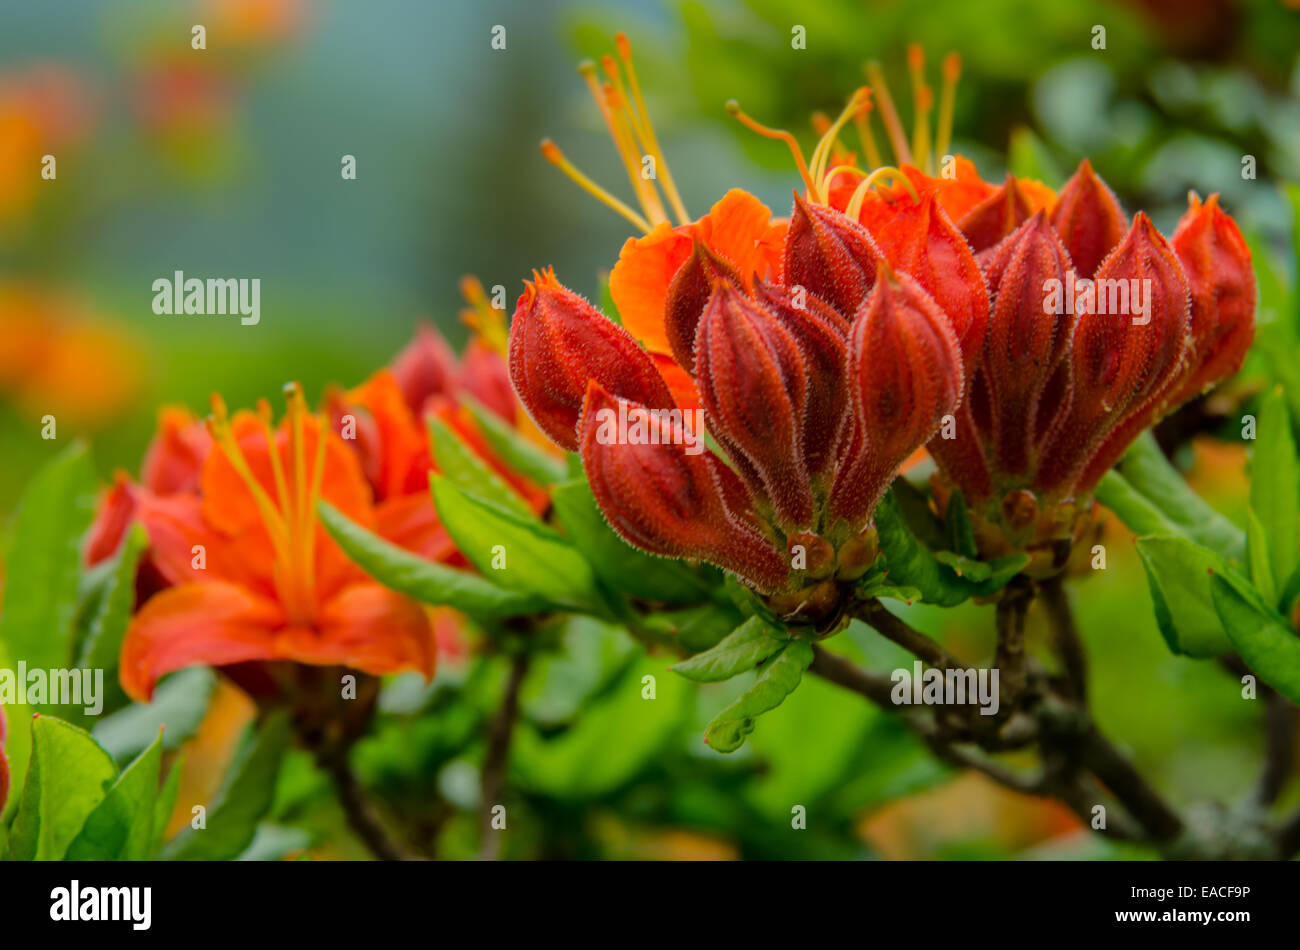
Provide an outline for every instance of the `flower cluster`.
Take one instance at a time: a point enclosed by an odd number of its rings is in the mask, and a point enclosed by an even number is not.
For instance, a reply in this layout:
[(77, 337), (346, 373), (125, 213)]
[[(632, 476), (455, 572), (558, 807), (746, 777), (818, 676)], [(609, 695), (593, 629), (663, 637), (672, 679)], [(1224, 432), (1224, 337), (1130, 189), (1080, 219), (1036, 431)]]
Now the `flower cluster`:
[[(1247, 246), (1215, 198), (1193, 204), (1171, 242), (1140, 212), (1131, 223), (1086, 160), (1059, 195), (1040, 183), (1010, 177), (999, 187), (982, 180), (969, 162), (931, 150), (926, 115), (932, 96), (921, 95), (917, 132), (908, 144), (881, 76), (854, 94), (806, 160), (790, 134), (761, 126), (732, 103), (728, 111), (759, 133), (788, 142), (803, 182), (788, 220), (775, 219), (755, 197), (734, 189), (697, 221), (682, 212), (639, 93), (626, 39), (617, 38), (622, 67), (607, 56), (603, 87), (591, 65), (583, 68), (638, 192), (640, 215), (587, 179), (548, 141), (542, 149), (552, 162), (647, 233), (626, 242), (608, 282), (620, 327), (546, 272), (527, 282), (511, 327), (510, 368), (516, 391), (542, 429), (561, 447), (580, 451), (592, 490), (611, 525), (631, 544), (662, 555), (705, 559), (739, 574), (791, 616), (820, 616), (873, 558), (871, 515), (882, 494), (912, 452), (925, 444), (938, 464), (936, 502), (960, 488), (972, 509), (983, 554), (1044, 546), (1053, 552), (1079, 528), (1091, 489), (1143, 429), (1238, 368), (1253, 334), (1254, 288)], [(866, 119), (878, 110), (901, 166), (863, 171), (837, 139), (841, 130), (855, 120), (868, 156), (879, 156)], [(651, 182), (637, 176), (637, 147), (654, 156), (679, 223), (672, 224)], [(936, 141), (946, 148), (958, 62), (951, 56), (944, 65), (946, 114)], [(1058, 570), (1061, 559), (1052, 553), (1030, 570)], [(718, 451), (693, 451), (707, 439)]]

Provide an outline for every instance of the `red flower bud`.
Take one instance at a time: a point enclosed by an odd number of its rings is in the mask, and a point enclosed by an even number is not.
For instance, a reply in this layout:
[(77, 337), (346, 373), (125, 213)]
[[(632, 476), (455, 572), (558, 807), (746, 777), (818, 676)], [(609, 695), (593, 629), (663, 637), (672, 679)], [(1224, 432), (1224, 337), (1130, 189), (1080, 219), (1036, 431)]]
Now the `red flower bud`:
[(865, 522), (902, 462), (935, 434), (944, 416), (957, 410), (965, 385), (960, 347), (949, 320), (918, 282), (905, 274), (895, 274), (882, 264), (872, 292), (859, 311), (853, 327), (849, 348), (848, 381), (856, 421), (850, 453), (837, 473), (831, 496), (832, 513), (856, 527)]
[(810, 293), (801, 294), (786, 287), (771, 285), (755, 280), (755, 296), (794, 338), (806, 370), (806, 406), (801, 423), (804, 460), (810, 475), (826, 475), (836, 462), (835, 450), (844, 434), (849, 415), (849, 398), (844, 384), (849, 324), (837, 311)]
[(729, 285), (717, 285), (700, 320), (696, 347), (697, 380), (708, 429), (726, 451), (755, 492), (770, 498), (779, 522), (790, 528), (811, 527), (813, 500), (802, 449), (802, 424), (805, 417), (807, 368), (795, 338), (769, 310)]
[(418, 418), (429, 396), (448, 392), (452, 389), (456, 369), (455, 358), (447, 342), (438, 332), (428, 325), (420, 325), (413, 340), (393, 360), (392, 371), (408, 407)]
[(726, 284), (743, 289), (744, 283), (740, 275), (731, 264), (698, 240), (693, 243), (691, 256), (681, 265), (671, 282), (664, 313), (664, 325), (674, 359), (689, 372), (694, 372), (696, 334), (701, 314), (709, 300), (715, 286)]
[(869, 232), (844, 214), (826, 206), (808, 203), (796, 193), (785, 248), (784, 282), (791, 287), (801, 286), (830, 304), (846, 317), (853, 315), (870, 290), (875, 279), (877, 264), (884, 258)]
[(960, 219), (958, 227), (976, 253), (992, 248), (1014, 231), (1034, 213), (1028, 198), (1020, 188), (1014, 176), (1007, 174), (1004, 184), (991, 195)]
[[(777, 590), (789, 576), (789, 567), (780, 550), (729, 511), (726, 498), (743, 498), (745, 493), (735, 476), (711, 452), (692, 454), (688, 449), (694, 437), (672, 413), (647, 413), (647, 407), (611, 396), (593, 379), (588, 390), (580, 426), (582, 459), (593, 494), (613, 529), (632, 545), (664, 556), (701, 558), (737, 573), (765, 592)], [(642, 422), (646, 439), (625, 437), (618, 438), (618, 418)]]
[(921, 285), (948, 318), (961, 346), (963, 359), (969, 361), (976, 359), (983, 345), (988, 323), (988, 297), (978, 264), (968, 243), (939, 204), (932, 190), (925, 190), (917, 202), (899, 199), (894, 215), (872, 235), (894, 270), (904, 272)]
[(1126, 219), (1117, 199), (1111, 190), (1094, 172), (1089, 160), (1085, 158), (1060, 193), (1051, 214), (1051, 220), (1069, 254), (1079, 277), (1091, 278), (1106, 256), (1119, 244), (1128, 228)]
[[(1178, 378), (1188, 349), (1189, 307), (1187, 281), (1173, 250), (1141, 211), (1122, 244), (1107, 257), (1094, 279), (1091, 311), (1077, 314), (1071, 354), (1073, 387), (1070, 412), (1062, 418), (1043, 457), (1038, 485), (1052, 492), (1087, 494), (1133, 440), (1157, 416), (1171, 384)], [(1123, 290), (1128, 292), (1129, 307), (1122, 306)], [(1134, 293), (1144, 298), (1140, 308), (1134, 301)]]
[(579, 295), (560, 285), (551, 269), (529, 281), (517, 305), (509, 336), (510, 376), (519, 397), (540, 428), (559, 445), (572, 452), (578, 445), (576, 430), (589, 380), (595, 380), (610, 393), (653, 408), (673, 408), (674, 402), (651, 358), (624, 329), (611, 322)]
[(1203, 204), (1194, 195), (1189, 197), (1189, 207), (1170, 241), (1188, 279), (1191, 295), (1191, 351), (1184, 378), (1167, 399), (1167, 408), (1172, 408), (1199, 394), (1212, 384), (1238, 371), (1253, 339), (1256, 287), (1249, 248), (1234, 221), (1219, 207), (1217, 194)]
[(1029, 475), (1043, 440), (1066, 405), (1069, 368), (1067, 359), (1075, 319), (1073, 313), (1053, 313), (1047, 305), (1047, 289), (1054, 281), (1064, 294), (1071, 267), (1070, 257), (1041, 210), (993, 251), (985, 273), (993, 303), (983, 368), (988, 387), (989, 427), (987, 435), (996, 469), (1004, 475)]

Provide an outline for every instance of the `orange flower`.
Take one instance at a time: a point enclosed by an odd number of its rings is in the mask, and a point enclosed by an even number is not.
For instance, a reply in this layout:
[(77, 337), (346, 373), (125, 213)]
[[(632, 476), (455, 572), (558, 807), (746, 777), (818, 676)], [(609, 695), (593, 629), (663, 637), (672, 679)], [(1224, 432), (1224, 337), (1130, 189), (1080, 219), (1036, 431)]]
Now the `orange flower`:
[(19, 219), (31, 209), (43, 184), (40, 178), (41, 160), (44, 154), (58, 154), (84, 137), (92, 126), (94, 109), (85, 85), (80, 78), (59, 66), (38, 65), (0, 76), (0, 225)]
[(156, 563), (172, 585), (149, 599), (133, 619), (122, 649), (121, 676), (124, 688), (133, 699), (147, 701), (159, 676), (196, 663), (221, 667), (252, 661), (288, 660), (309, 665), (342, 665), (377, 675), (415, 669), (431, 678), (437, 653), (428, 620), (420, 605), (369, 580), (328, 537), (316, 519), (317, 502), (324, 499), (361, 525), (375, 523), (371, 493), (353, 453), (325, 424), (324, 418), (310, 414), (297, 384), (287, 389), (288, 414), (273, 431), (269, 406), (229, 417), (223, 402), (214, 396), (211, 429), (216, 445), (201, 465), (198, 492), (146, 499), (159, 508), (141, 511)]

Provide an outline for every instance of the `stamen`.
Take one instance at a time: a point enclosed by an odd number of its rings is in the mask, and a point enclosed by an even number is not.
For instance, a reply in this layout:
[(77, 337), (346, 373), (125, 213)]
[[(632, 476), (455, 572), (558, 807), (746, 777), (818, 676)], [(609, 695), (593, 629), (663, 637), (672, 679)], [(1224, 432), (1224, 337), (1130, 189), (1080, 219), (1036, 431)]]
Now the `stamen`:
[(641, 171), (643, 157), (638, 147), (634, 131), (631, 126), (630, 111), (626, 100), (612, 83), (605, 83), (604, 90), (610, 111), (615, 141), (633, 189), (637, 195), (647, 220), (654, 224), (669, 220), (654, 185), (642, 176)]
[[(827, 134), (831, 127), (831, 120), (824, 112), (815, 111), (810, 118), (812, 127), (819, 139)], [(852, 153), (846, 148), (837, 136), (833, 141), (831, 160), (844, 160), (850, 157)]]
[(899, 180), (906, 188), (914, 202), (919, 202), (919, 196), (907, 175), (897, 168), (890, 166), (884, 166), (877, 169), (861, 181), (855, 190), (845, 210), (845, 214), (852, 220), (857, 221), (868, 191), (878, 182), (886, 178), (894, 178)]
[(870, 128), (870, 114), (873, 107), (869, 97), (865, 97), (865, 100), (854, 117), (855, 126), (869, 166), (873, 168), (881, 167), (884, 163)]
[(264, 399), (259, 399), (257, 406), (257, 413), (268, 448), (280, 511), (288, 511), (289, 501), (288, 488), (272, 428), (272, 413), (269, 403)]
[(837, 175), (844, 174), (856, 175), (859, 178), (864, 178), (868, 176), (867, 172), (857, 166), (845, 164), (836, 166), (828, 170), (820, 185), (820, 189), (823, 194), (829, 195), (831, 184)]
[(783, 141), (789, 148), (793, 156), (799, 173), (810, 195), (816, 193), (816, 186), (798, 143), (792, 134), (785, 130), (773, 129), (760, 124), (742, 111), (737, 101), (733, 99), (727, 102), (725, 107), (727, 112), (753, 131), (767, 138)]
[(598, 185), (569, 162), (555, 143), (549, 139), (544, 139), (539, 147), (544, 157), (563, 172), (581, 188), (611, 209), (621, 215), (644, 233), (649, 233), (652, 229), (651, 225), (639, 214), (623, 202)]
[(950, 147), (954, 112), (955, 90), (961, 71), (961, 58), (956, 52), (950, 52), (944, 59), (942, 67), (943, 83), (941, 93), (936, 136), (936, 159), (941, 162)]
[(316, 453), (306, 509), (313, 516), (306, 526), (305, 555), (304, 559), (305, 571), (305, 593), (314, 611), (316, 601), (315, 590), (315, 561), (316, 524), (314, 514), (320, 499), (328, 431), (326, 419), (323, 414), (315, 417), (317, 421), (317, 440)]
[(470, 307), (462, 311), (462, 320), (488, 348), (504, 357), (508, 352), (508, 333), (504, 313), (491, 305), (478, 278), (472, 275), (466, 275), (461, 278), (459, 286), (463, 297)]
[(253, 499), (278, 555), (282, 558), (288, 554), (288, 528), (275, 506), (252, 472), (233, 433), (225, 403), (218, 394), (212, 394), (211, 401), (213, 415), (207, 420), (207, 427), (214, 440), (222, 450), (249, 491)]
[(660, 183), (681, 225), (690, 223), (690, 217), (685, 208), (660, 146), (644, 101), (632, 57), (631, 46), (626, 34), (621, 32), (615, 35), (616, 48), (627, 75), (633, 103), (641, 118), (641, 138), (647, 150), (654, 159)]
[(886, 83), (879, 63), (875, 61), (868, 62), (865, 68), (872, 92), (898, 163), (911, 163), (912, 159), (903, 128)]
[(911, 44), (908, 49), (908, 61), (914, 104), (914, 122), (912, 148), (913, 159), (917, 166), (928, 173), (933, 173), (933, 168), (929, 166), (930, 137), (929, 114), (933, 106), (933, 94), (924, 78), (924, 54), (919, 44)]
[[(858, 110), (866, 90), (859, 88), (853, 94), (837, 119), (832, 123), (815, 148), (810, 163), (810, 174), (815, 182), (820, 182), (824, 175), (829, 162), (832, 149), (839, 132)], [(814, 197), (824, 203), (826, 199), (825, 194), (815, 193)]]

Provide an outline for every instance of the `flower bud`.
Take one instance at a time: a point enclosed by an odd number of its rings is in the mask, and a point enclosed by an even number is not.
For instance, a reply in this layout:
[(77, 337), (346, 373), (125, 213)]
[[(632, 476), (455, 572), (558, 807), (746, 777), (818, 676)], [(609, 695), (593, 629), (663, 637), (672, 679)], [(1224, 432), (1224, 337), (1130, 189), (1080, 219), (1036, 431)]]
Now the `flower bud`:
[(454, 355), (445, 339), (431, 326), (424, 324), (417, 329), (415, 336), (393, 361), (391, 369), (408, 407), (418, 418), (429, 396), (448, 392), (453, 388), (456, 368)]
[(961, 218), (957, 225), (976, 254), (995, 246), (1014, 231), (1034, 213), (1029, 200), (1019, 186), (1014, 176), (1007, 174), (1004, 184), (991, 195)]
[(1082, 277), (1091, 278), (1107, 255), (1120, 243), (1128, 229), (1127, 222), (1116, 196), (1096, 174), (1086, 157), (1060, 193), (1051, 213), (1051, 221), (1070, 255), (1076, 272)]
[(693, 245), (691, 256), (679, 268), (670, 285), (664, 313), (665, 329), (673, 356), (677, 363), (689, 372), (694, 372), (696, 334), (701, 314), (715, 287), (723, 283), (743, 290), (744, 283), (739, 273), (725, 260), (697, 240)]
[[(580, 424), (582, 458), (592, 492), (610, 525), (630, 544), (663, 556), (701, 558), (743, 576), (761, 591), (770, 592), (783, 585), (791, 572), (784, 556), (773, 544), (729, 511), (726, 499), (743, 497), (744, 491), (735, 476), (710, 453), (690, 454), (682, 424), (670, 414), (646, 412), (647, 407), (611, 396), (595, 379), (590, 384)], [(646, 440), (611, 438), (621, 415), (629, 419), (637, 417), (645, 424)]]
[(650, 357), (624, 329), (611, 322), (581, 297), (561, 285), (550, 268), (528, 283), (517, 305), (509, 336), (509, 367), (514, 389), (539, 427), (560, 446), (573, 452), (578, 446), (576, 430), (589, 380), (596, 380), (607, 392), (652, 408), (673, 408), (672, 396)]
[(1191, 350), (1184, 377), (1167, 399), (1167, 407), (1172, 408), (1198, 395), (1216, 382), (1238, 371), (1253, 339), (1256, 287), (1249, 248), (1234, 221), (1219, 207), (1217, 194), (1203, 204), (1194, 195), (1189, 198), (1189, 208), (1170, 240), (1190, 285)]
[(902, 462), (935, 434), (944, 416), (958, 408), (965, 385), (960, 347), (949, 320), (920, 285), (906, 274), (895, 274), (882, 264), (874, 288), (857, 315), (849, 344), (848, 381), (856, 423), (850, 453), (837, 473), (831, 496), (832, 513), (856, 527), (864, 524)]
[(779, 522), (790, 528), (809, 527), (813, 513), (813, 500), (802, 452), (802, 431), (807, 399), (807, 368), (794, 337), (771, 312), (729, 285), (717, 285), (700, 320), (696, 353), (696, 377), (708, 429), (734, 461), (738, 456), (748, 464), (738, 466), (743, 476), (752, 471), (759, 481), (750, 488), (771, 500)]
[(785, 248), (784, 283), (792, 287), (801, 286), (831, 305), (847, 318), (855, 313), (873, 285), (878, 262), (884, 259), (870, 233), (843, 213), (822, 205), (808, 203), (796, 193)]

